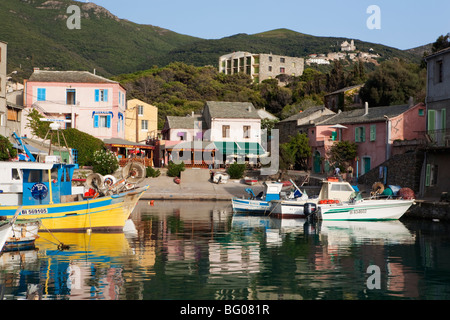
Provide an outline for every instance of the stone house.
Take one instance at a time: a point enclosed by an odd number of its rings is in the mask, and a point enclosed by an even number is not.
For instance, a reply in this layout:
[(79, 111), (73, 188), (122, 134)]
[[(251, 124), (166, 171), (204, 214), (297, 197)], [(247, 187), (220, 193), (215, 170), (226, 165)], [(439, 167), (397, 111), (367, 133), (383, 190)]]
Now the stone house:
[[(224, 55), (219, 58), (219, 72), (226, 74), (231, 74), (244, 73), (252, 77), (252, 78), (255, 83), (259, 83), (267, 79), (276, 79), (278, 75), (297, 76), (302, 76), (304, 69), (304, 59), (302, 58), (260, 53), (256, 54), (247, 52), (235, 52)], [(282, 79), (278, 81), (282, 83)]]
[(279, 130), (279, 143), (287, 143), (294, 136), (298, 133), (307, 133), (310, 127), (314, 127), (316, 123), (319, 123), (324, 120), (331, 116), (335, 115), (336, 113), (323, 106), (314, 106), (316, 107), (311, 107), (276, 123), (274, 128)]
[(330, 93), (324, 96), (324, 105), (329, 109), (335, 112), (338, 112), (338, 110), (345, 111), (349, 109), (356, 108), (362, 108), (362, 102), (359, 95), (360, 90), (365, 84), (360, 84), (354, 86), (346, 87), (336, 91)]
[(425, 58), (427, 65), (427, 84), (426, 107), (427, 127), (424, 133), (425, 141), (424, 149), (425, 155), (421, 187), (421, 195), (431, 197), (440, 197), (442, 193), (450, 191), (450, 170), (448, 166), (450, 159), (450, 118), (448, 115), (450, 111), (450, 47), (432, 54)]

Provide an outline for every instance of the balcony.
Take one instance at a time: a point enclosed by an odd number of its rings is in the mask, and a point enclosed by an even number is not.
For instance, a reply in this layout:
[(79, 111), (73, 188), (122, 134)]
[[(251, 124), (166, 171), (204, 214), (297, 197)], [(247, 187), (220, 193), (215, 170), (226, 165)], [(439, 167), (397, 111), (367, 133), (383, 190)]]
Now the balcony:
[(420, 145), (425, 148), (450, 148), (450, 129), (439, 129), (437, 130), (433, 130), (423, 131), (419, 133), (419, 137)]

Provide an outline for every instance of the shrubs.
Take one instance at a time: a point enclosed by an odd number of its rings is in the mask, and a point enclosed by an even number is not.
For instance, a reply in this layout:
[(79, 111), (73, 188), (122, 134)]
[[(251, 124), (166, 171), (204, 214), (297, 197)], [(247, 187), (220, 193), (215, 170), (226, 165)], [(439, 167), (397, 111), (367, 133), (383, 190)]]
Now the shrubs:
[(146, 177), (150, 177), (155, 178), (159, 176), (160, 176), (161, 173), (159, 169), (155, 169), (152, 167), (146, 167)]
[(184, 162), (182, 162), (179, 164), (175, 164), (174, 162), (170, 161), (168, 165), (167, 174), (168, 176), (173, 177), (180, 177), (181, 171), (183, 171), (185, 170), (185, 166)]
[(229, 167), (227, 171), (230, 176), (231, 179), (238, 179), (242, 178), (245, 170), (245, 164), (233, 163), (229, 166)]
[(92, 162), (94, 172), (104, 175), (111, 174), (115, 172), (119, 168), (119, 164), (117, 158), (114, 153), (108, 150), (98, 150), (93, 153)]

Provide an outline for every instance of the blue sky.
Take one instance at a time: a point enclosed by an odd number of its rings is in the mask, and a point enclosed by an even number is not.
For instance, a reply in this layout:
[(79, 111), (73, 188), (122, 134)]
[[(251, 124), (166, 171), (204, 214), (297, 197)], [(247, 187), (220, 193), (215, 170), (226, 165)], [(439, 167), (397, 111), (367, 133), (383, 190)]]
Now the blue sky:
[[(286, 28), (299, 32), (319, 36), (335, 36), (351, 38), (375, 43), (379, 43), (401, 49), (408, 49), (435, 41), (438, 36), (450, 32), (450, 0), (409, 1), (403, 0), (308, 0), (257, 0), (229, 0), (223, 1), (207, 0), (95, 0), (89, 1), (104, 7), (120, 18), (141, 24), (148, 24), (168, 29), (179, 33), (206, 39), (217, 39), (240, 33), (252, 34), (280, 28)], [(380, 29), (368, 29), (367, 22), (373, 13), (367, 13), (367, 8), (374, 4), (380, 8)], [(90, 2), (85, 0), (80, 2)]]

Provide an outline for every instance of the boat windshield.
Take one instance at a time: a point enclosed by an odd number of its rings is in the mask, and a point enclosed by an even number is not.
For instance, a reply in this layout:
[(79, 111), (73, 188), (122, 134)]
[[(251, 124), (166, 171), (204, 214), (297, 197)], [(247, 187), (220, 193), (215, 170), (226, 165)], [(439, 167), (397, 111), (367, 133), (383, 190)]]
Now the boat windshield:
[(361, 194), (361, 192), (354, 192), (350, 195), (349, 200), (351, 202), (357, 202), (361, 200), (363, 200), (363, 198)]

